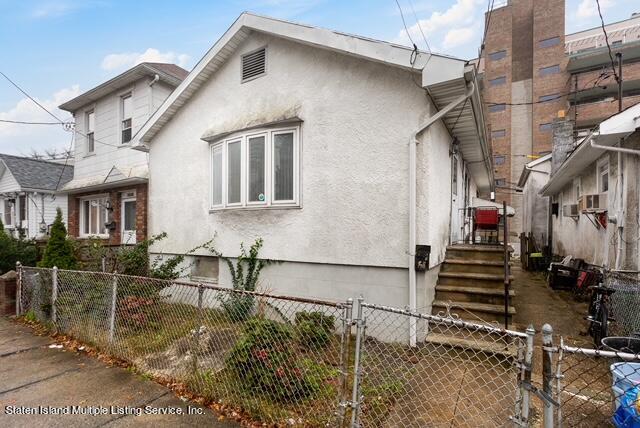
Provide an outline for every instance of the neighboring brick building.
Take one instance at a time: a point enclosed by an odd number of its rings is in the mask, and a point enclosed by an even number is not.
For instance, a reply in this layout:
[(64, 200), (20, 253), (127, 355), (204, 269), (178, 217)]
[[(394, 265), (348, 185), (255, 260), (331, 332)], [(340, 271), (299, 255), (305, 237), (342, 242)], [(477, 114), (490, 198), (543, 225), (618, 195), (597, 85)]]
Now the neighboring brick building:
[[(483, 95), (487, 111), (486, 119), (491, 133), (497, 201), (506, 200), (516, 211), (516, 216), (512, 218), (510, 227), (512, 243), (522, 231), (522, 195), (516, 187), (526, 163), (552, 151), (554, 121), (561, 112), (573, 121), (577, 138), (581, 130), (588, 129), (617, 111), (617, 85), (611, 69), (611, 63), (601, 27), (565, 35), (565, 0), (509, 0), (485, 14), (487, 32), (480, 60), (480, 68), (483, 74)], [(624, 107), (640, 102), (640, 15), (634, 15), (630, 19), (605, 26), (614, 52), (622, 51), (624, 59)]]

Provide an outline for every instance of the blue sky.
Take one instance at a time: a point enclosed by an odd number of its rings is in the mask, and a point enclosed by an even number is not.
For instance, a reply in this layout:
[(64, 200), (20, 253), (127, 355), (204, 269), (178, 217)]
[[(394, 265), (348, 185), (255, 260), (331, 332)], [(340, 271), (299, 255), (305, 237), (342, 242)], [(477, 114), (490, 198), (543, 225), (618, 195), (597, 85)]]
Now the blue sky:
[[(54, 109), (59, 104), (144, 60), (174, 62), (189, 70), (243, 10), (403, 44), (410, 44), (394, 0), (270, 0), (188, 1), (44, 0), (0, 1), (0, 41), (3, 47), (0, 69), (46, 106), (65, 119), (69, 114)], [(432, 50), (466, 58), (476, 57), (483, 26), (483, 15), (489, 0), (400, 0), (410, 35), (422, 49), (426, 45), (416, 22), (419, 21)], [(0, 153), (27, 154), (32, 147), (39, 150), (68, 147), (70, 135), (56, 127), (0, 124)], [(49, 117), (0, 76), (0, 119), (32, 121), (51, 121)], [(595, 0), (567, 0), (567, 33), (599, 25)], [(600, 0), (606, 21), (611, 22), (628, 18), (634, 10), (635, 0)]]

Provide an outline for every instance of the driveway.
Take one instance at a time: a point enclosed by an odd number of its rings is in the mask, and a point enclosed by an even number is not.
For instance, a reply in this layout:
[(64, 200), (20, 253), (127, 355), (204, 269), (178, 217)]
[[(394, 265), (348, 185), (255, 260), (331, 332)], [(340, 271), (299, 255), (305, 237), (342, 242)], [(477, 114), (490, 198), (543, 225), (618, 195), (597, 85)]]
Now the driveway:
[(218, 419), (218, 415), (209, 409), (189, 402), (184, 402), (165, 387), (118, 367), (110, 367), (93, 358), (60, 348), (48, 347), (53, 343), (51, 339), (34, 335), (29, 328), (0, 317), (0, 427), (43, 426), (54, 427), (105, 426), (112, 427), (135, 426), (169, 426), (173, 427), (206, 426), (217, 428), (239, 427), (237, 423)]

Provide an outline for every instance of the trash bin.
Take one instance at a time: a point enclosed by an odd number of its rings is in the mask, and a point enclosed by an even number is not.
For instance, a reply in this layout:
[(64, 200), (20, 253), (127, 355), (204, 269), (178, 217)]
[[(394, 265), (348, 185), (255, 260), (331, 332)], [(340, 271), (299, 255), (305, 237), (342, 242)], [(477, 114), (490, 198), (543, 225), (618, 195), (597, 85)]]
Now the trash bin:
[(640, 427), (640, 418), (635, 405), (638, 398), (638, 388), (640, 385), (640, 363), (619, 362), (611, 365), (610, 368), (612, 375), (612, 389), (614, 396), (614, 415), (613, 422), (616, 427), (633, 428)]

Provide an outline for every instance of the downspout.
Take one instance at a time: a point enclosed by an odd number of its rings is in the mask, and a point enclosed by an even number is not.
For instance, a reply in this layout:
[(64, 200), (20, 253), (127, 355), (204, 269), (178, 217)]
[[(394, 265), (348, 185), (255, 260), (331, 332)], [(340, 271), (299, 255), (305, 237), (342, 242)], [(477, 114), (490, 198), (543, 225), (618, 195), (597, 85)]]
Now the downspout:
[[(417, 310), (417, 282), (415, 266), (416, 236), (417, 232), (416, 227), (417, 181), (417, 168), (416, 164), (418, 136), (436, 122), (441, 119), (452, 110), (470, 97), (471, 97), (475, 89), (474, 83), (470, 82), (464, 95), (460, 96), (435, 114), (427, 119), (412, 135), (409, 144), (409, 234), (409, 246), (408, 250), (409, 258), (409, 309), (413, 312)], [(411, 316), (409, 328), (409, 340), (411, 346), (415, 346), (417, 341), (417, 323), (415, 318)]]

